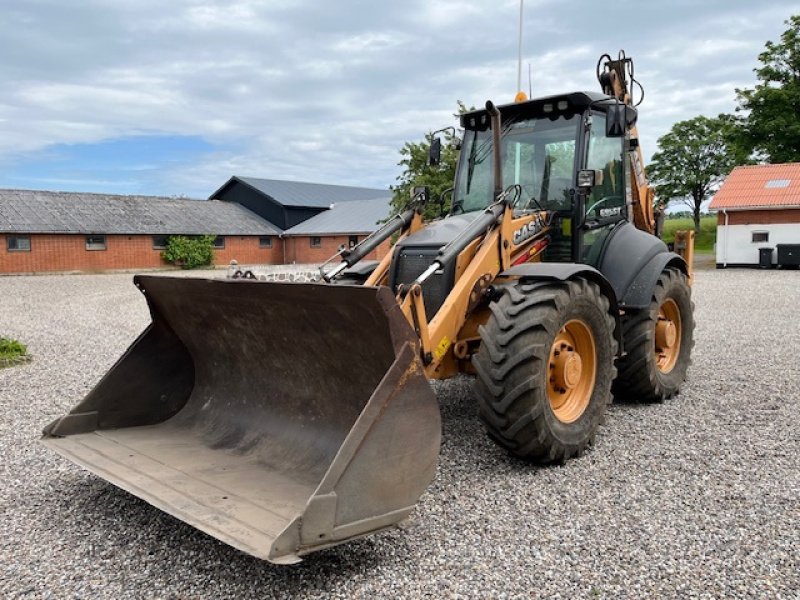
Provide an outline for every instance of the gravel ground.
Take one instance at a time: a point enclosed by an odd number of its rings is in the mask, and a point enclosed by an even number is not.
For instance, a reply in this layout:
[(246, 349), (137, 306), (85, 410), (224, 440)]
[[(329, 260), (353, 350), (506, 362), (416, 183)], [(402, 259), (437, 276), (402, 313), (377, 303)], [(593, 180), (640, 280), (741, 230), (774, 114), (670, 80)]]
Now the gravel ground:
[(280, 567), (248, 557), (176, 520), (65, 461), (36, 442), (41, 427), (79, 401), (148, 322), (146, 305), (127, 275), (0, 277), (0, 331), (27, 343), (35, 359), (31, 364), (0, 370), (0, 482), (0, 596), (34, 598), (360, 597), (739, 598), (800, 598), (800, 482), (799, 467), (800, 379), (799, 272), (699, 271), (695, 288), (698, 322), (694, 363), (682, 395), (660, 406), (614, 405), (592, 452), (562, 467), (536, 468), (514, 460), (487, 440), (478, 420), (468, 378), (435, 384), (443, 414), (444, 436), (439, 473), (408, 522), (394, 530), (312, 555), (299, 566)]

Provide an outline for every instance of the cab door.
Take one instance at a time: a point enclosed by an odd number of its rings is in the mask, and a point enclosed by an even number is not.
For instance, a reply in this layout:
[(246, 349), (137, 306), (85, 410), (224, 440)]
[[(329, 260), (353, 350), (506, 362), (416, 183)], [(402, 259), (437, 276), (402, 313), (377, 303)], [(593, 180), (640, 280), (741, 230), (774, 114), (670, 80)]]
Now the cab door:
[(606, 132), (606, 116), (601, 113), (592, 113), (585, 141), (586, 149), (584, 169), (594, 170), (603, 174), (586, 196), (584, 204), (583, 226), (579, 232), (580, 262), (594, 266), (598, 266), (604, 243), (615, 226), (621, 221), (627, 220), (626, 188), (624, 178), (624, 137), (607, 137)]

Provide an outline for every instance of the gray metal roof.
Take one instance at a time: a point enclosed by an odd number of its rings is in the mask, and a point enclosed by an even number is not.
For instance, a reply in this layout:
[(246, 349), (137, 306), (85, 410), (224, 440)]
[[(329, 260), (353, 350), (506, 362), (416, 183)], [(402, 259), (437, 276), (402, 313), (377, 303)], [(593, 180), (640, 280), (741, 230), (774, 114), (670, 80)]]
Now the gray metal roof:
[(130, 196), (84, 193), (19, 190), (0, 190), (0, 232), (11, 233), (166, 234), (277, 235), (281, 232), (267, 221), (236, 203), (217, 201), (179, 199), (150, 196)]
[(379, 222), (390, 216), (390, 207), (391, 195), (385, 197), (346, 202), (336, 204), (331, 208), (285, 231), (284, 234), (288, 236), (305, 235), (327, 235), (371, 233), (379, 228)]
[(270, 197), (277, 202), (284, 206), (309, 207), (328, 207), (332, 204), (361, 200), (369, 200), (390, 194), (386, 189), (345, 186), (247, 177), (234, 176), (210, 197), (215, 197), (232, 182), (239, 181)]

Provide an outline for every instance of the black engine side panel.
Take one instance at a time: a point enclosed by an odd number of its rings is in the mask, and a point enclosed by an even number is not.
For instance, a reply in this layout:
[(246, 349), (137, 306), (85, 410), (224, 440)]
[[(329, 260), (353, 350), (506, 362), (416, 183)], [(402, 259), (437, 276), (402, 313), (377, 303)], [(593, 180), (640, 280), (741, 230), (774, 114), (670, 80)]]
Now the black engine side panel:
[[(399, 241), (396, 246), (392, 264), (389, 271), (389, 285), (392, 290), (396, 290), (398, 284), (407, 284), (412, 282), (437, 259), (439, 250), (454, 239), (469, 226), (479, 213), (469, 213), (462, 215), (450, 216), (441, 220), (428, 223), (425, 228)], [(449, 261), (440, 272), (433, 275), (422, 285), (426, 316), (430, 321), (444, 302), (453, 287), (455, 275), (455, 261)]]

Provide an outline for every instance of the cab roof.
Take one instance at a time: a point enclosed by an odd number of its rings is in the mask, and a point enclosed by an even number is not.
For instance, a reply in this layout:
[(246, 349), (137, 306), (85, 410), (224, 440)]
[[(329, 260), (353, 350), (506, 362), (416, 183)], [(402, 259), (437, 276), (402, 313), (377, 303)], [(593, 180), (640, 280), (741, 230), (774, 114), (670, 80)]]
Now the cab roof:
[[(515, 120), (522, 117), (533, 117), (558, 114), (558, 115), (581, 113), (592, 105), (599, 106), (617, 103), (614, 98), (598, 92), (582, 91), (537, 98), (522, 102), (505, 104), (498, 107), (504, 120)], [(460, 118), (461, 127), (468, 129), (486, 129), (489, 125), (490, 118), (485, 108), (463, 114)], [(557, 109), (558, 103), (566, 101), (566, 108)], [(545, 112), (546, 104), (552, 107), (550, 111)]]

